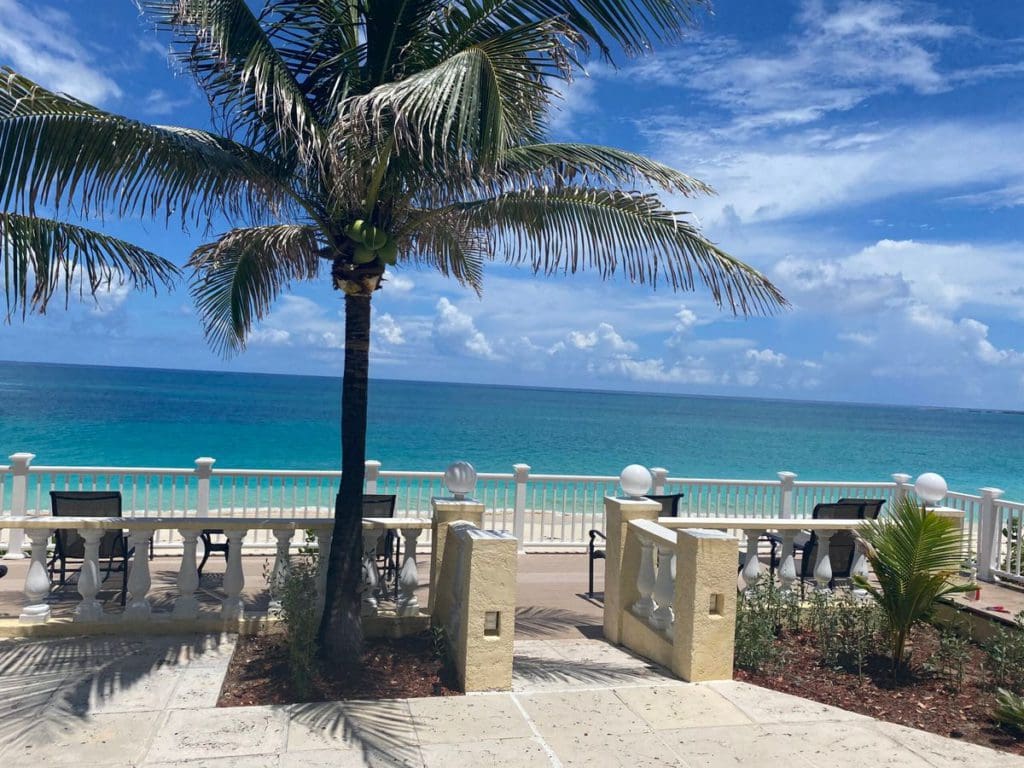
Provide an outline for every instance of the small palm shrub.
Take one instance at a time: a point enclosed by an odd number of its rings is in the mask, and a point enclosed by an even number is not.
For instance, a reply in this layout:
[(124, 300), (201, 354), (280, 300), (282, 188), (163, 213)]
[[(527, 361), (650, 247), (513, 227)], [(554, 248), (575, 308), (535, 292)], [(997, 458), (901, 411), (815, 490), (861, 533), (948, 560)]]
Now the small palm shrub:
[(959, 525), (955, 520), (938, 516), (921, 506), (912, 497), (905, 497), (891, 504), (888, 517), (867, 522), (860, 535), (877, 585), (860, 575), (854, 577), (855, 583), (868, 592), (885, 614), (894, 679), (902, 665), (911, 629), (918, 622), (928, 618), (937, 600), (947, 594), (974, 590), (976, 585), (954, 583), (952, 579), (958, 572), (962, 557)]
[(1000, 688), (997, 693), (994, 711), (994, 717), (1000, 726), (1019, 735), (1024, 735), (1024, 697), (1005, 689)]

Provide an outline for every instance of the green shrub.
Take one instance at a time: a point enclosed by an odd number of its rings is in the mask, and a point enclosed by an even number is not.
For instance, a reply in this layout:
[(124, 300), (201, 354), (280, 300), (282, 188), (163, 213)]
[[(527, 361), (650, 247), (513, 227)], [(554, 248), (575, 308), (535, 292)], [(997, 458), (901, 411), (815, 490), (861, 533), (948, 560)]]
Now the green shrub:
[(319, 620), (318, 602), (316, 598), (319, 589), (318, 558), (312, 554), (302, 554), (292, 558), (290, 566), (280, 583), (272, 586), (273, 595), (280, 601), (280, 619), (284, 626), (288, 657), (288, 666), (292, 684), (296, 694), (301, 697), (308, 693), (316, 666), (316, 659), (318, 650), (317, 639)]
[(1016, 629), (1000, 628), (986, 648), (987, 655), (986, 666), (994, 684), (998, 687), (1005, 688), (1019, 694), (1024, 694), (1024, 611), (1015, 616)]
[(1024, 735), (1024, 697), (1005, 689), (1001, 688), (997, 691), (994, 713), (995, 718), (1000, 726), (1019, 735)]
[(954, 691), (960, 691), (963, 687), (966, 676), (966, 668), (970, 657), (971, 641), (969, 637), (960, 632), (950, 628), (939, 629), (939, 645), (934, 657), (934, 667), (945, 679), (949, 688)]
[(788, 604), (795, 601), (794, 597), (778, 589), (771, 579), (761, 579), (756, 585), (740, 593), (737, 603), (734, 662), (737, 667), (752, 671), (761, 671), (774, 665), (780, 657), (780, 649), (776, 641), (791, 610)]
[(958, 572), (962, 557), (960, 528), (957, 521), (939, 516), (927, 510), (910, 497), (905, 497), (891, 504), (888, 517), (867, 522), (861, 533), (867, 557), (878, 583), (874, 584), (860, 575), (854, 577), (855, 584), (867, 591), (880, 607), (886, 617), (890, 653), (894, 678), (903, 662), (907, 643), (913, 625), (929, 616), (936, 601), (948, 593), (972, 591), (976, 585), (955, 583), (951, 579)]

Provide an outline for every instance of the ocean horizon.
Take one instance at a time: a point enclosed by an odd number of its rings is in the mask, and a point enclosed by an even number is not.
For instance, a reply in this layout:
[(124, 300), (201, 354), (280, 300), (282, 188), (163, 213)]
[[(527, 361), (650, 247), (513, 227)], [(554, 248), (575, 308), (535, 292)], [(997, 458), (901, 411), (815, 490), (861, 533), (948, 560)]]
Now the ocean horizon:
[[(453, 460), (466, 459), (483, 472), (509, 472), (514, 463), (530, 463), (533, 472), (615, 475), (628, 463), (667, 467), (672, 476), (771, 479), (782, 469), (808, 480), (880, 481), (897, 472), (939, 471), (953, 490), (975, 493), (984, 485), (1003, 488), (1008, 498), (1024, 500), (1024, 413), (1009, 410), (872, 404), (381, 379), (370, 380), (367, 456), (394, 470), (440, 470)], [(214, 456), (219, 468), (336, 469), (340, 461), (340, 381), (339, 377), (13, 362), (0, 362), (0, 457), (25, 450), (36, 454), (36, 464), (189, 467), (197, 456)]]

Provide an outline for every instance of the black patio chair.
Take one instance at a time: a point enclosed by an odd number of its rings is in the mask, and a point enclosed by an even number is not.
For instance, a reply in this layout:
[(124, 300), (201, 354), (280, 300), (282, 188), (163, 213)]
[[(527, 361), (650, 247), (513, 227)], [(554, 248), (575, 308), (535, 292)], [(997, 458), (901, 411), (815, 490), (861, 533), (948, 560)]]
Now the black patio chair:
[[(398, 561), (400, 546), (397, 530), (388, 528), (383, 538), (378, 541), (376, 553), (378, 560), (383, 561), (385, 582), (393, 577), (397, 585)], [(395, 514), (396, 494), (363, 494), (362, 518), (394, 518)]]
[[(606, 559), (606, 552), (602, 549), (597, 549), (596, 540), (599, 536), (602, 540), (606, 540), (605, 534), (599, 530), (593, 529), (588, 532), (589, 539), (588, 550), (588, 597), (593, 598), (594, 592), (594, 562), (598, 559)], [(658, 495), (647, 494), (645, 498), (659, 502), (663, 509), (660, 517), (678, 517), (679, 505), (685, 493)]]
[[(52, 516), (79, 517), (122, 517), (122, 497), (119, 491), (50, 491)], [(81, 568), (68, 568), (68, 560), (84, 561), (84, 540), (75, 529), (57, 529), (55, 533), (55, 544), (54, 553), (48, 564), (52, 582), (55, 572), (60, 573), (57, 580), (58, 586), (64, 586), (70, 573), (80, 572)], [(121, 605), (125, 606), (126, 598), (129, 552), (127, 540), (122, 530), (112, 530), (104, 532), (99, 545), (99, 558), (107, 560), (105, 580), (115, 571), (122, 572)]]
[[(229, 542), (223, 529), (203, 529), (200, 534), (199, 537), (203, 544), (203, 554), (200, 562), (197, 568), (197, 574), (201, 578), (203, 570), (212, 552), (219, 552), (223, 553), (226, 563), (229, 555)], [(214, 541), (212, 536), (224, 537), (223, 541), (218, 540)]]
[[(843, 498), (834, 503), (817, 504), (812, 513), (812, 519), (877, 519), (885, 500)], [(849, 580), (852, 576), (852, 568), (856, 552), (856, 539), (853, 531), (845, 530), (836, 530), (829, 539), (829, 556), (832, 572), (829, 588), (835, 590), (837, 580)], [(805, 541), (799, 545), (794, 542), (794, 555), (799, 551), (801, 561), (799, 572), (801, 594), (803, 598), (806, 581), (812, 580), (817, 558), (819, 538), (816, 532), (811, 532)]]

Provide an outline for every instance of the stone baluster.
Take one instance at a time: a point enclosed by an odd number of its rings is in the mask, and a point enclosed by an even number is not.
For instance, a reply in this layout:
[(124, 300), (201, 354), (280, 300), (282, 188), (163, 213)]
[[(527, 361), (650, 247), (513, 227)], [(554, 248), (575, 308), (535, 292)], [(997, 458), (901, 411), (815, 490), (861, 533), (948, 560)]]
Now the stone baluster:
[(317, 610), (318, 614), (322, 613), (324, 608), (326, 593), (326, 582), (332, 543), (332, 529), (318, 529), (316, 534), (318, 543), (317, 560), (318, 591), (317, 598)]
[(416, 551), (418, 537), (422, 530), (415, 527), (401, 530), (405, 544), (403, 563), (398, 577), (399, 595), (395, 611), (401, 616), (417, 615), (419, 606), (415, 592), (419, 585)]
[(675, 543), (663, 543), (659, 541), (657, 546), (658, 556), (658, 567), (653, 596), (656, 606), (651, 616), (651, 623), (653, 627), (670, 633), (675, 619), (673, 604), (674, 600), (676, 561)]
[(290, 568), (290, 544), (295, 532), (291, 529), (274, 529), (273, 533), (277, 542), (275, 559), (270, 578), (270, 597), (268, 613), (273, 616), (279, 616), (281, 612), (281, 601), (280, 596)]
[(225, 620), (235, 621), (244, 617), (244, 606), (241, 594), (244, 587), (244, 575), (242, 567), (242, 543), (246, 534), (246, 530), (227, 530), (226, 535), (228, 542), (228, 558), (223, 583), (226, 595), (222, 602), (221, 616)]
[[(869, 566), (866, 554), (859, 538), (855, 537), (855, 549), (853, 562), (851, 566), (851, 576), (854, 577), (860, 576), (866, 579), (869, 575)], [(867, 590), (857, 586), (854, 582), (852, 590), (854, 595), (860, 598), (867, 598)]]
[(632, 605), (631, 610), (638, 616), (648, 622), (656, 607), (652, 596), (656, 582), (654, 558), (655, 547), (653, 542), (645, 537), (641, 537), (639, 541), (641, 549), (641, 557), (637, 575), (637, 588), (639, 595), (638, 600)]
[(780, 533), (783, 540), (779, 563), (778, 572), (781, 588), (786, 591), (791, 591), (797, 577), (794, 554), (796, 531), (792, 530), (785, 530)]
[(178, 587), (179, 595), (175, 602), (173, 609), (173, 615), (177, 618), (194, 618), (198, 616), (199, 606), (195, 593), (199, 585), (196, 557), (197, 541), (200, 531), (193, 529), (180, 529), (179, 533), (183, 540), (183, 553), (178, 575)]
[(106, 531), (99, 528), (90, 528), (78, 531), (84, 540), (84, 550), (83, 561), (78, 580), (78, 591), (81, 596), (81, 600), (74, 612), (74, 621), (97, 621), (101, 620), (103, 613), (101, 604), (96, 598), (100, 585), (99, 562), (99, 549), (100, 543)]
[(383, 528), (363, 528), (363, 561), (361, 590), (362, 600), (361, 616), (373, 616), (377, 614), (378, 606), (376, 595), (380, 581), (376, 555), (378, 541), (385, 532)]
[(829, 553), (830, 545), (830, 540), (834, 532), (829, 530), (817, 530), (816, 560), (814, 570), (814, 578), (817, 584), (818, 591), (828, 592), (833, 574)]
[(125, 618), (146, 620), (151, 616), (151, 606), (147, 597), (147, 593), (151, 587), (151, 579), (148, 555), (152, 531), (147, 530), (129, 529), (128, 548), (133, 552), (131, 560), (128, 581), (129, 600), (124, 613)]
[(762, 569), (758, 554), (759, 539), (766, 531), (756, 529), (746, 531), (747, 543), (747, 550), (742, 571), (742, 579), (748, 589), (753, 588), (761, 577)]
[(25, 581), (24, 590), (26, 603), (19, 617), (20, 622), (28, 624), (38, 624), (47, 622), (50, 617), (50, 606), (44, 601), (50, 591), (51, 584), (46, 565), (47, 546), (51, 531), (47, 529), (30, 529), (28, 533), (31, 543), (31, 561)]

